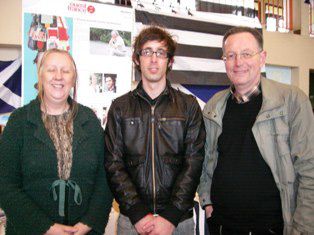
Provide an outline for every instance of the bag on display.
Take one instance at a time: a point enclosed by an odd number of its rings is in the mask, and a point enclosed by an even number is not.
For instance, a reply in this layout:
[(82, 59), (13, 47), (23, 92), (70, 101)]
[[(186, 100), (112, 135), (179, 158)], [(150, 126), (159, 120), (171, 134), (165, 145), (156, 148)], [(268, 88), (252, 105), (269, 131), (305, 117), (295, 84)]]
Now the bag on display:
[(28, 48), (32, 50), (37, 50), (37, 44), (36, 40), (33, 39), (33, 35), (34, 33), (37, 29), (37, 25), (32, 25), (30, 28), (28, 35)]

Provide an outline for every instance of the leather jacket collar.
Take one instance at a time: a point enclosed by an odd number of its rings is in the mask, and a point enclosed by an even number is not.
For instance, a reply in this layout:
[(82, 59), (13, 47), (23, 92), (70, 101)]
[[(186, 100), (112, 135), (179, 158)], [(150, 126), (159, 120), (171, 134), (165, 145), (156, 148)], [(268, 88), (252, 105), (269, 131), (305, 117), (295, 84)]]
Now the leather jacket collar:
[[(174, 100), (174, 95), (172, 91), (172, 89), (170, 81), (167, 78), (166, 82), (166, 86), (164, 90), (156, 99), (157, 99), (162, 96), (168, 96), (173, 102)], [(135, 90), (132, 91), (132, 94), (135, 96), (145, 97), (144, 93), (145, 93), (144, 89), (143, 88), (142, 81), (140, 81)]]

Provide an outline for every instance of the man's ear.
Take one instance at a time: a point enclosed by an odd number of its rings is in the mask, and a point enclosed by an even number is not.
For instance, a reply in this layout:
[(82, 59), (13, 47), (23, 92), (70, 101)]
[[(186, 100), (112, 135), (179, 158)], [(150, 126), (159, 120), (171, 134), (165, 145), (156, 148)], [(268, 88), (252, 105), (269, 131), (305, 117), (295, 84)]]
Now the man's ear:
[(169, 58), (168, 64), (168, 68), (171, 68), (174, 62), (174, 58), (170, 59)]
[(261, 67), (260, 65), (261, 69), (265, 64), (266, 62), (267, 52), (266, 51), (262, 51), (260, 54), (260, 61)]

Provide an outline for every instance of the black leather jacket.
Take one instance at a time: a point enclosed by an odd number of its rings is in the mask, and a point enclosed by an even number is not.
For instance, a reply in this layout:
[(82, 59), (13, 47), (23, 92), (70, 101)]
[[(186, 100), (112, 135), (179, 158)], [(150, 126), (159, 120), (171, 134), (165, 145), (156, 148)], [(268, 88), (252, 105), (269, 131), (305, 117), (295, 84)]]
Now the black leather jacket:
[(155, 105), (151, 105), (145, 95), (141, 84), (134, 90), (114, 100), (109, 111), (107, 126), (105, 132), (106, 153), (105, 158), (105, 166), (110, 187), (120, 207), (121, 213), (129, 217), (132, 223), (134, 224), (149, 213), (158, 214), (165, 218), (176, 226), (179, 222), (192, 216), (193, 200), (201, 175), (204, 152), (205, 130), (201, 110), (196, 100), (193, 96), (185, 94), (172, 88), (167, 80), (167, 87), (157, 99)]

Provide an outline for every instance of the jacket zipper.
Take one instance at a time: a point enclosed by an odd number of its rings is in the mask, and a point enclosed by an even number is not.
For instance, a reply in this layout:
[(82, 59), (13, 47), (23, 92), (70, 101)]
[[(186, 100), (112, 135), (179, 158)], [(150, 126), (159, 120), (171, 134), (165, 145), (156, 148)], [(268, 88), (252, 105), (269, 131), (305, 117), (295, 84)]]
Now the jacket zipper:
[(154, 215), (157, 214), (156, 205), (156, 186), (155, 169), (155, 162), (154, 158), (155, 154), (155, 120), (154, 113), (155, 109), (155, 105), (151, 106), (151, 119), (152, 137), (152, 157), (151, 155), (152, 161), (152, 168), (153, 192), (153, 203)]
[(158, 120), (162, 122), (169, 121), (177, 121), (177, 120), (181, 121), (185, 121), (185, 118), (177, 117), (170, 118), (172, 117), (168, 118), (161, 118)]
[(145, 100), (150, 106), (151, 108), (151, 126), (152, 132), (151, 130), (152, 146), (151, 152), (152, 156), (151, 155), (152, 163), (152, 175), (153, 199), (153, 211), (155, 216), (157, 215), (156, 196), (156, 186), (155, 167), (155, 128), (155, 108), (157, 103), (156, 101), (155, 105), (151, 105), (149, 101), (144, 97), (142, 95), (138, 94), (141, 98)]

